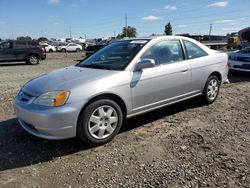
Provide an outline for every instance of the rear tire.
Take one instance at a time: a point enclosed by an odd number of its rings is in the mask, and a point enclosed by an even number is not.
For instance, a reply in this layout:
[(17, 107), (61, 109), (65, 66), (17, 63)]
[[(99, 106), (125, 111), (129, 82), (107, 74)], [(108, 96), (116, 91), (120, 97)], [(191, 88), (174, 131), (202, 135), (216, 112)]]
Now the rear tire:
[(216, 99), (219, 93), (220, 83), (220, 82), (217, 76), (213, 75), (209, 77), (204, 88), (202, 96), (202, 99), (205, 104), (212, 104)]
[(52, 53), (54, 51), (51, 49), (49, 49), (49, 52)]
[(39, 64), (39, 60), (40, 61), (38, 56), (34, 54), (32, 54), (28, 56), (26, 63), (30, 65), (35, 65)]
[(66, 53), (66, 49), (62, 49), (62, 52), (65, 53)]
[(95, 146), (104, 144), (112, 140), (118, 133), (122, 125), (123, 117), (122, 111), (118, 104), (115, 102), (109, 99), (100, 99), (89, 104), (83, 111), (80, 115), (78, 122), (77, 130), (77, 134), (80, 139), (85, 143), (89, 145)]
[(78, 48), (77, 47), (76, 52), (80, 52), (80, 48)]

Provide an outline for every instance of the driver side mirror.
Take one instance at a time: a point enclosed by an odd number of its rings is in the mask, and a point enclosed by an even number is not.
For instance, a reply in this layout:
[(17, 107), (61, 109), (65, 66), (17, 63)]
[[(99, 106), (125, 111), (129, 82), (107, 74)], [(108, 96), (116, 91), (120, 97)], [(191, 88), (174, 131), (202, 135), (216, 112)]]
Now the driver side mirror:
[(135, 71), (139, 71), (146, 68), (150, 68), (155, 66), (155, 60), (153, 59), (143, 59), (141, 60), (137, 63), (137, 64), (135, 68)]

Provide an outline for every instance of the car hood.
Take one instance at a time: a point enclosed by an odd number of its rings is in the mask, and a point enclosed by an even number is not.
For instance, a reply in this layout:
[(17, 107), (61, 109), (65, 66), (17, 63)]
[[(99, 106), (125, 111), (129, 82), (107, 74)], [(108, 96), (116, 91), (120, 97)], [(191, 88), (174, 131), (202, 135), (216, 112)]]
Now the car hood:
[(236, 51), (229, 53), (230, 56), (237, 57), (243, 57), (250, 58), (250, 51), (248, 52), (249, 51), (239, 50), (237, 51)]
[(250, 47), (250, 27), (243, 29), (239, 31), (239, 38), (244, 49), (245, 48)]
[(69, 91), (73, 88), (79, 86), (80, 83), (90, 83), (93, 81), (107, 77), (117, 73), (117, 71), (106, 70), (100, 69), (95, 69), (72, 66), (73, 67), (69, 67), (62, 69), (60, 69), (39, 77), (35, 78), (32, 80), (26, 83), (22, 89), (29, 94), (36, 97), (46, 92), (53, 91), (65, 90), (69, 90)]

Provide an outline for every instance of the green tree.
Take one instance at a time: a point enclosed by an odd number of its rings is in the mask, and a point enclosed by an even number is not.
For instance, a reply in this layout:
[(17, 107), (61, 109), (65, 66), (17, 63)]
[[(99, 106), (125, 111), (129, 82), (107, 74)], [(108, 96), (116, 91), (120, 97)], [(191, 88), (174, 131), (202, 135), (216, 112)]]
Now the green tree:
[(21, 36), (17, 37), (17, 40), (31, 40), (33, 39), (29, 36)]
[(165, 30), (164, 31), (166, 35), (172, 35), (172, 27), (170, 22), (168, 22), (165, 26)]
[(208, 35), (204, 35), (202, 39), (204, 41), (208, 41), (209, 40), (209, 36)]
[(136, 37), (137, 35), (137, 33), (136, 28), (132, 27), (133, 26), (129, 26), (127, 27), (123, 27), (122, 32), (121, 34), (118, 34), (116, 38), (120, 39), (123, 38), (127, 37), (131, 38), (132, 37)]
[(49, 40), (45, 37), (41, 37), (39, 38), (38, 39), (39, 42), (45, 42)]

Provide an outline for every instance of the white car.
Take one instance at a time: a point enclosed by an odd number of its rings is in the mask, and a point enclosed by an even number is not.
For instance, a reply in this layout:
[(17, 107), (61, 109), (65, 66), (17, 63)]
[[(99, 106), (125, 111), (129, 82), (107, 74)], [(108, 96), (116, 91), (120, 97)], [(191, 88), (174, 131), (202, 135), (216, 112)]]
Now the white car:
[(46, 52), (55, 52), (56, 50), (55, 46), (53, 46), (49, 44), (44, 44), (40, 45), (45, 49)]
[(82, 50), (82, 46), (78, 44), (72, 43), (70, 43), (64, 46), (58, 46), (57, 50), (63, 52), (80, 52)]

